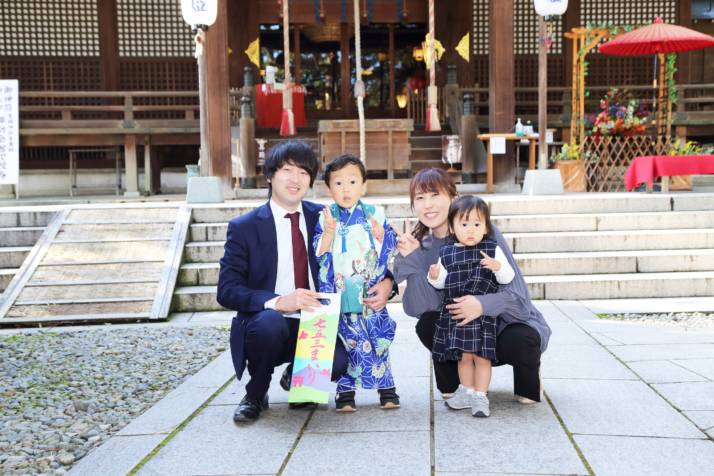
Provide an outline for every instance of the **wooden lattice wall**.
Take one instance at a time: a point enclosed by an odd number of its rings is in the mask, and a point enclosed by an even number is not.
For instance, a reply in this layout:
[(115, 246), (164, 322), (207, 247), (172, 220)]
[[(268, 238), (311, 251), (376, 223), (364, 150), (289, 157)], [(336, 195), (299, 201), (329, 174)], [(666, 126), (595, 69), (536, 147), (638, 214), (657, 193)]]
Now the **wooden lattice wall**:
[(5, 0), (0, 9), (0, 78), (19, 78), (22, 90), (95, 90), (100, 88), (99, 34), (97, 0), (33, 0), (13, 1)]
[[(616, 26), (639, 26), (653, 22), (656, 16), (660, 15), (665, 23), (678, 23), (677, 12), (678, 2), (673, 0), (639, 0), (635, 1), (619, 0), (589, 0), (581, 2), (580, 22), (581, 26), (606, 24), (610, 23)], [(587, 84), (594, 86), (648, 84), (652, 82), (655, 58), (651, 57), (622, 57), (602, 55), (595, 53), (588, 56), (589, 65), (588, 70)]]

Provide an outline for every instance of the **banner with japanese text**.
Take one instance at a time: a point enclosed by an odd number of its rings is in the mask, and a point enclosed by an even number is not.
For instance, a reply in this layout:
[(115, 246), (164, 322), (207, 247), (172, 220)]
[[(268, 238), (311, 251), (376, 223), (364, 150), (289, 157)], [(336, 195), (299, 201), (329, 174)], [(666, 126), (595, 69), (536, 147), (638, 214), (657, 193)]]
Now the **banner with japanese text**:
[(19, 85), (18, 80), (0, 80), (0, 185), (13, 184), (17, 185), (19, 181)]
[(291, 384), (288, 401), (292, 403), (307, 402), (328, 403), (330, 392), (335, 386), (331, 381), (332, 367), (336, 343), (341, 302), (340, 294), (321, 293), (322, 297), (330, 302), (311, 312), (301, 312)]

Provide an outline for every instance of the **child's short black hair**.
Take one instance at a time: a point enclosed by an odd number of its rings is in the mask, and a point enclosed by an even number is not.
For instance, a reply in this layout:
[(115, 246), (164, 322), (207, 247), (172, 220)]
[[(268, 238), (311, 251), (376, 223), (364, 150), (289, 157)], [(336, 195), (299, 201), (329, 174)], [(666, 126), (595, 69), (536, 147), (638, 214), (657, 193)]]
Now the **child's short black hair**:
[(306, 171), (310, 176), (310, 187), (312, 187), (319, 168), (319, 162), (313, 150), (306, 142), (298, 140), (288, 140), (279, 143), (270, 148), (263, 167), (263, 172), (266, 179), (271, 179), (276, 172), (287, 163), (294, 165)]
[(488, 204), (481, 198), (471, 195), (465, 195), (458, 198), (451, 203), (448, 214), (448, 220), (449, 226), (453, 233), (455, 219), (468, 216), (473, 210), (477, 210), (481, 216), (486, 226), (486, 234), (490, 235), (492, 228), (490, 217), (490, 212)]
[(330, 177), (333, 172), (340, 170), (350, 164), (357, 166), (359, 168), (363, 182), (366, 182), (367, 178), (366, 170), (364, 164), (355, 156), (351, 154), (344, 154), (332, 160), (325, 168), (324, 175), (324, 181), (329, 188), (330, 182)]

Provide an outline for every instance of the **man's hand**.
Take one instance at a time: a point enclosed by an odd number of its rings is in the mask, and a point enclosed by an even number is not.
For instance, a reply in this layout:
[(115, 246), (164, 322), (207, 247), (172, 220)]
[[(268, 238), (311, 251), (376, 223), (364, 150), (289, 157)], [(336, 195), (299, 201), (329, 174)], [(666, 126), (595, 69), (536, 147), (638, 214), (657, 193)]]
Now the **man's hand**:
[(489, 257), (484, 251), (481, 251), (481, 254), (484, 258), (480, 262), (480, 264), (491, 271), (496, 272), (501, 269), (501, 263), (493, 258)]
[(483, 313), (483, 309), (479, 300), (474, 295), (466, 295), (454, 299), (455, 302), (446, 306), (450, 313), (452, 319), (461, 321), (456, 326), (463, 326), (476, 319), (481, 317)]
[(371, 231), (373, 236), (379, 243), (383, 242), (385, 232), (383, 227), (374, 217), (370, 215), (369, 219), (371, 226)]
[(402, 257), (405, 257), (420, 247), (420, 243), (414, 236), (409, 233), (403, 233), (398, 230), (392, 223), (391, 226), (392, 228), (397, 235), (398, 239), (397, 240), (396, 248)]
[(293, 313), (301, 310), (310, 311), (321, 306), (321, 304), (318, 299), (319, 294), (317, 292), (306, 289), (298, 289), (291, 293), (280, 297), (275, 304), (275, 309), (282, 313)]
[(368, 290), (368, 294), (373, 295), (373, 296), (364, 298), (364, 302), (368, 307), (374, 311), (379, 311), (385, 307), (391, 293), (393, 285), (393, 281), (389, 278), (386, 278), (376, 284)]
[(434, 280), (438, 279), (441, 266), (437, 263), (430, 265), (428, 277), (429, 275), (429, 279)]

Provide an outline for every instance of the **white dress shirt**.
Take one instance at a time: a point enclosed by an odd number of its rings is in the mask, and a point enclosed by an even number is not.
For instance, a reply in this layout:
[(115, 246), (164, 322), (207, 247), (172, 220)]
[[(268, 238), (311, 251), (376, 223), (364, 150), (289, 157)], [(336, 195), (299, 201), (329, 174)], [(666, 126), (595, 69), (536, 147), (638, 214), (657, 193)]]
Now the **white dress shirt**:
[[(269, 203), (275, 224), (277, 243), (277, 253), (278, 259), (277, 268), (276, 283), (274, 292), (280, 296), (267, 301), (264, 306), (267, 309), (274, 309), (279, 297), (285, 295), (292, 293), (295, 289), (292, 237), (291, 220), (285, 217), (289, 212), (278, 205), (271, 199)], [(301, 203), (296, 211), (300, 213), (299, 220), (299, 227), (306, 247), (308, 258), (308, 277), (311, 290), (315, 290), (315, 287), (310, 269), (309, 250), (311, 246), (307, 239), (307, 229), (305, 217)], [(285, 315), (299, 317), (299, 313)]]

